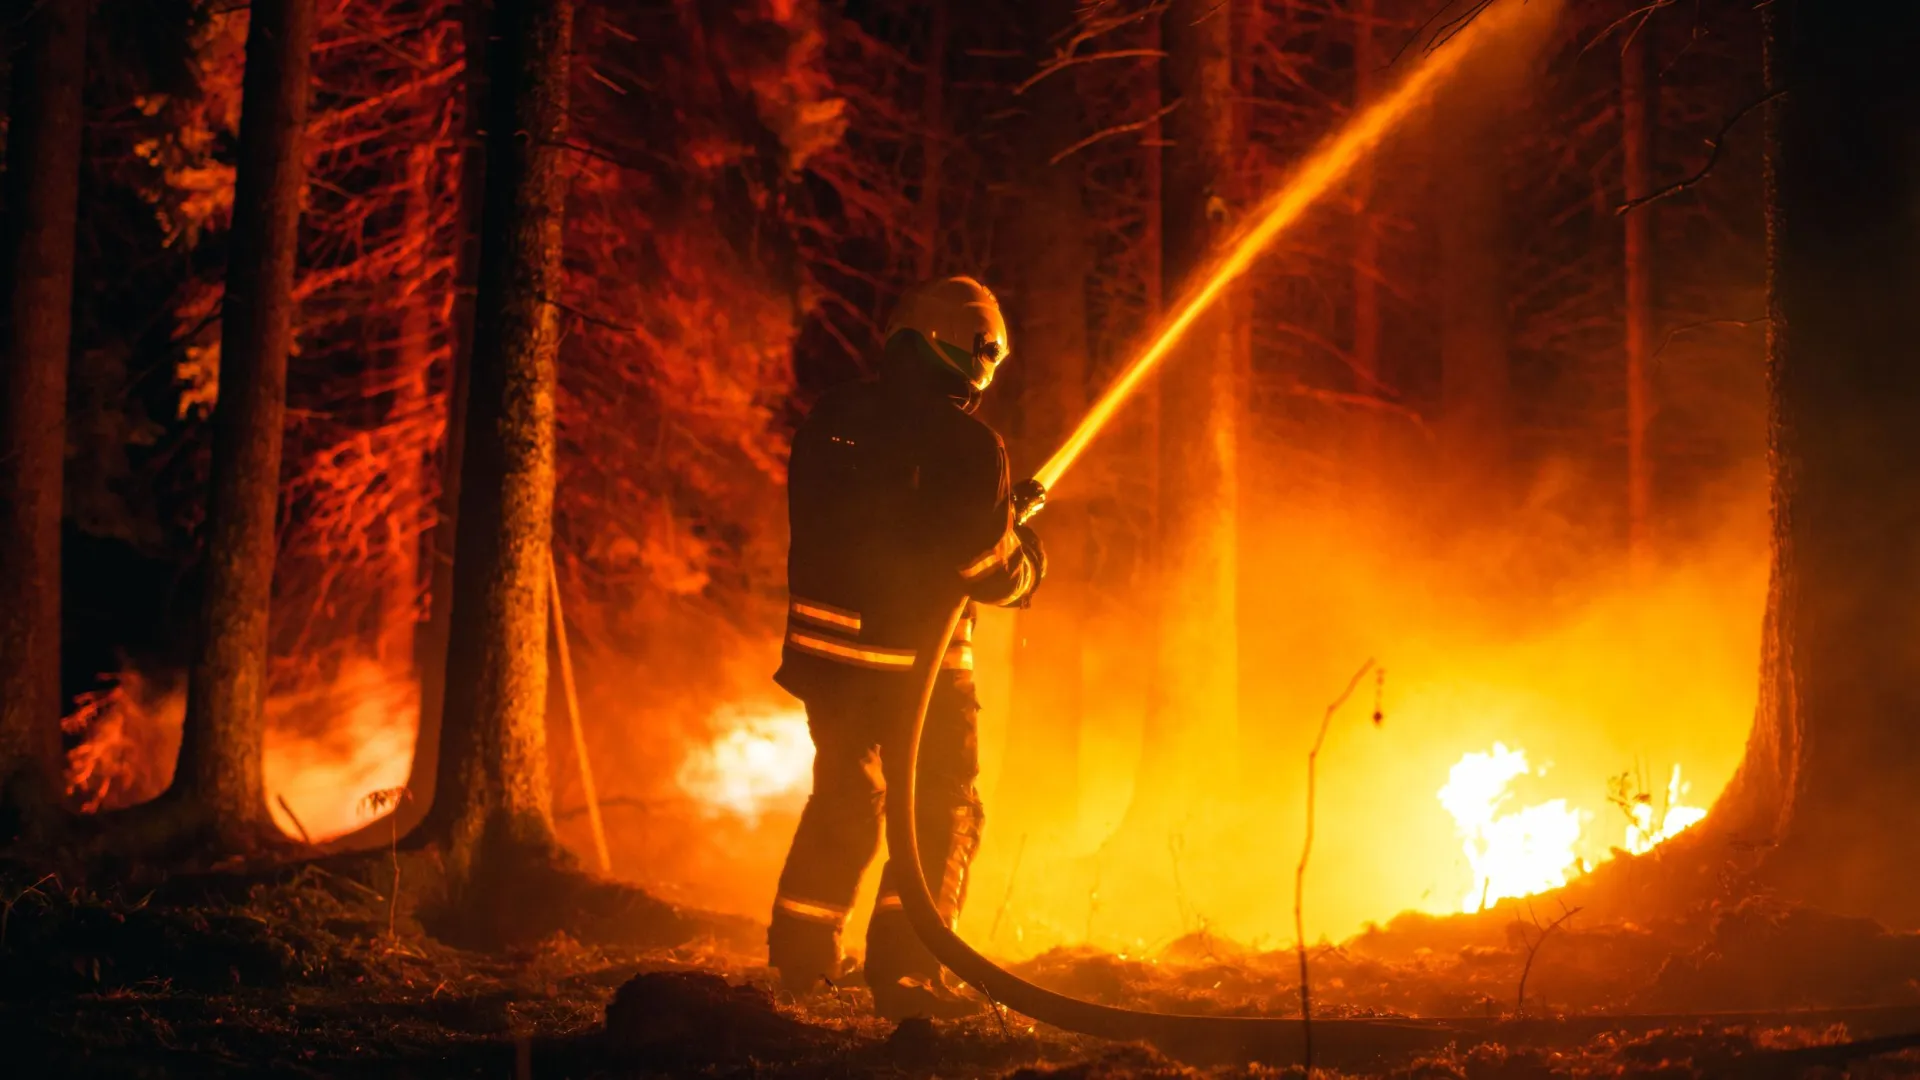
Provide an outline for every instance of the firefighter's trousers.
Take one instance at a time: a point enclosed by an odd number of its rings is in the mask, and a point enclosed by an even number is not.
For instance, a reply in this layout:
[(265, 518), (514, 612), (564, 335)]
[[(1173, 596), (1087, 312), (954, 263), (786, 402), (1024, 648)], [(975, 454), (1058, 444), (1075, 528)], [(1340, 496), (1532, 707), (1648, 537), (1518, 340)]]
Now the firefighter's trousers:
[[(769, 932), (770, 961), (788, 990), (806, 994), (838, 974), (843, 926), (854, 904), (861, 876), (877, 853), (883, 832), (884, 789), (879, 742), (886, 725), (900, 723), (899, 693), (862, 688), (807, 701), (808, 721), (816, 751), (812, 793), (804, 809), (781, 876)], [(928, 710), (919, 759), (916, 824), (925, 876), (942, 916), (952, 925), (964, 900), (969, 866), (979, 843), (983, 815), (978, 793), (977, 701), (968, 672), (944, 675)], [(867, 938), (866, 979), (873, 987), (903, 979), (939, 981), (940, 967), (907, 924), (894, 880), (899, 868), (891, 858), (885, 868)]]

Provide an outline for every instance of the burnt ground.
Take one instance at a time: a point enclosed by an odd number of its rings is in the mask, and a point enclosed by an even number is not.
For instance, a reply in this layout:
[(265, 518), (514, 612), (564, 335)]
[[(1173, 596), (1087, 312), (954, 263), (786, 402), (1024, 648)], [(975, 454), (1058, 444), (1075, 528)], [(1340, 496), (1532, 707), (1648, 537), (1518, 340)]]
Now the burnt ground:
[[(1276, 1076), (1301, 1072), (1246, 1063), (1184, 1064), (1147, 1047), (1097, 1043), (998, 1012), (963, 1023), (893, 1026), (868, 1017), (866, 990), (850, 984), (803, 1006), (776, 1003), (736, 924), (722, 919), (678, 946), (641, 949), (584, 944), (562, 932), (516, 948), (485, 952), (453, 948), (425, 934), (404, 902), (391, 915), (377, 863), (363, 876), (313, 865), (92, 889), (0, 871), (0, 1074), (23, 1076), (631, 1077)], [(1920, 1076), (1920, 1055), (1874, 1039), (1920, 1031), (1920, 940), (1862, 922), (1754, 901), (1654, 926), (1566, 922), (1535, 949), (1540, 931), (1521, 905), (1476, 920), (1408, 918), (1313, 956), (1316, 1016), (1468, 1018), (1428, 1049), (1383, 1057), (1350, 1052), (1319, 1074), (1505, 1080), (1539, 1077)], [(1149, 958), (1058, 950), (1020, 967), (1030, 979), (1098, 1001), (1148, 1008), (1245, 1015), (1298, 1016), (1295, 954), (1251, 952), (1196, 934)]]

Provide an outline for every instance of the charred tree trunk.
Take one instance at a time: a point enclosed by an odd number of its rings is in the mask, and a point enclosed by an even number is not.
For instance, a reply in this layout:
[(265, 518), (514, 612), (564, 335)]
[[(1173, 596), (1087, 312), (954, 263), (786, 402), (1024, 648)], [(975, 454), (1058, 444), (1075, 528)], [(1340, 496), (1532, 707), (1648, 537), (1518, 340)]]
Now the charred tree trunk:
[(1448, 487), (1455, 493), (1455, 509), (1475, 517), (1500, 508), (1508, 475), (1510, 424), (1507, 291), (1501, 125), (1502, 81), (1485, 72), (1468, 72), (1436, 96), (1437, 115), (1433, 125), (1437, 184), (1434, 204), (1439, 252), (1439, 288), (1442, 403), (1439, 430)]
[(1911, 309), (1920, 284), (1920, 221), (1912, 197), (1920, 187), (1920, 71), (1911, 62), (1920, 40), (1920, 8), (1811, 0), (1778, 0), (1767, 7), (1769, 82), (1786, 95), (1771, 105), (1768, 168), (1770, 451), (1773, 474), (1773, 562), (1758, 713), (1745, 762), (1710, 819), (1747, 839), (1774, 843), (1768, 876), (1789, 894), (1911, 925), (1920, 922), (1920, 835), (1912, 828), (1920, 802), (1920, 477), (1920, 364), (1915, 361)]
[(7, 284), (4, 373), (0, 380), (0, 741), (0, 807), (34, 815), (49, 808), (58, 789), (60, 736), (61, 536), (67, 374), (70, 342), (88, 2), (43, 5), (26, 17), (25, 47), (16, 59), (8, 153), (5, 249)]
[(204, 591), (196, 625), (198, 641), (189, 673), (188, 703), (172, 798), (204, 816), (224, 846), (246, 846), (272, 831), (264, 793), (262, 768), (270, 590), (273, 573), (287, 362), (295, 303), (292, 293), (305, 162), (305, 136), (315, 19), (313, 0), (255, 0), (248, 35), (232, 232), (223, 306), (219, 399), (212, 418), (213, 447), (204, 544)]
[[(1628, 212), (1624, 218), (1627, 539), (1630, 557), (1636, 566), (1643, 564), (1647, 551), (1652, 482), (1646, 442), (1653, 409), (1649, 376), (1654, 316), (1652, 280), (1654, 207), (1649, 204)], [(1650, 19), (1631, 36), (1622, 57), (1621, 100), (1624, 188), (1628, 201), (1643, 197), (1651, 188), (1652, 121), (1651, 36), (1658, 21)]]
[(467, 0), (462, 13), (462, 39), (464, 52), (462, 146), (459, 161), (459, 197), (451, 353), (444, 379), (447, 398), (447, 417), (438, 470), (440, 483), (436, 520), (422, 543), (428, 563), (428, 619), (415, 641), (415, 664), (420, 680), (419, 726), (408, 784), (411, 796), (398, 810), (401, 830), (411, 829), (434, 803), (445, 697), (464, 437), (467, 424), (469, 369), (475, 341), (475, 297), (478, 285), (481, 216), (486, 178), (485, 114), (488, 94), (486, 55), (490, 20), (488, 0)]
[[(1026, 93), (1028, 114), (1017, 142), (1021, 174), (1030, 183), (1016, 211), (1015, 234), (1023, 383), (1022, 410), (1025, 441), (1040, 454), (1063, 442), (1088, 406), (1087, 278), (1090, 262), (1080, 158), (1073, 155), (1053, 164), (1052, 155), (1076, 141), (1081, 111), (1071, 70), (1040, 81)], [(1070, 836), (1077, 823), (1089, 527), (1084, 503), (1069, 499), (1047, 510), (1041, 521), (1050, 558), (1049, 579), (1033, 607), (1019, 612), (1012, 678), (1014, 689), (1008, 754), (1000, 786), (1005, 813), (1040, 835)], [(1030, 52), (1043, 57), (1052, 34), (1073, 21), (1072, 0), (1048, 0), (1035, 15)]]
[[(1154, 824), (1185, 797), (1217, 789), (1200, 781), (1237, 743), (1237, 554), (1238, 348), (1233, 301), (1227, 298), (1199, 317), (1165, 364), (1158, 383), (1160, 419), (1158, 539), (1162, 583), (1158, 624), (1160, 658), (1144, 736), (1143, 765), (1131, 815), (1142, 824)], [(1162, 268), (1170, 299), (1194, 286), (1217, 242), (1230, 229), (1233, 126), (1232, 6), (1212, 0), (1175, 0), (1161, 17), (1163, 97), (1179, 102), (1163, 123), (1166, 145), (1162, 158)]]
[(444, 717), (431, 833), (445, 844), (456, 898), (532, 859), (550, 862), (560, 850), (553, 836), (546, 734), (548, 580), (554, 483), (556, 370), (561, 328), (557, 301), (563, 291), (562, 226), (566, 190), (563, 158), (573, 6), (570, 0), (499, 0), (489, 55), (489, 93), (485, 120), (488, 176), (481, 220), (481, 251), (462, 476)]

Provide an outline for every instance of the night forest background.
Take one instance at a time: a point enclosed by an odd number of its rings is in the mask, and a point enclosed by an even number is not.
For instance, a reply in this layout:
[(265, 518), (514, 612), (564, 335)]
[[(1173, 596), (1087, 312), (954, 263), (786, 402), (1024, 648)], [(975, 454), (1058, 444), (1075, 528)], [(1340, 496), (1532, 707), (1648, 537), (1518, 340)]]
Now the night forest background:
[[(1631, 564), (1709, 562), (1714, 573), (1757, 582), (1763, 415), (1759, 128), (1727, 121), (1762, 95), (1758, 20), (1737, 7), (1592, 5), (1555, 11), (1544, 38), (1463, 78), (1259, 261), (1235, 301), (1231, 404), (1135, 403), (1072, 476), (1049, 518), (1058, 573), (988, 704), (1009, 726), (1005, 769), (1044, 767), (1075, 750), (1081, 718), (1140, 711), (1160, 596), (1184, 589), (1155, 522), (1197, 512), (1239, 524), (1243, 671), (1234, 685), (1256, 753), (1299, 732), (1264, 716), (1313, 713), (1353, 659), (1406, 624), (1475, 622), (1523, 638), (1619, 586)], [(592, 747), (607, 799), (657, 814), (680, 753), (729, 704), (765, 701), (783, 601), (782, 455), (791, 427), (821, 389), (870, 369), (889, 304), (910, 281), (965, 272), (993, 284), (1010, 316), (1017, 354), (986, 406), (1022, 474), (1036, 467), (1172, 301), (1162, 163), (1182, 106), (1164, 85), (1159, 6), (1055, 4), (581, 4), (574, 38), (554, 545)], [(447, 405), (460, 346), (463, 153), (472, 147), (469, 4), (398, 1), (320, 4), (274, 580), (270, 720), (270, 794), (305, 782), (333, 800), (300, 827), (330, 834), (364, 823), (341, 792), (397, 785), (419, 693), (431, 713), (444, 634)], [(169, 2), (102, 5), (89, 45), (66, 490), (62, 690), (76, 790), (96, 807), (134, 804), (163, 790), (173, 756), (197, 572), (247, 18), (234, 4)], [(1233, 5), (1229, 159), (1208, 186), (1208, 214), (1227, 228), (1353, 110), (1445, 38), (1458, 14), (1398, 0)], [(1160, 476), (1159, 444), (1201, 438), (1228, 429), (1243, 461), (1233, 514)], [(662, 829), (622, 829), (641, 863), (693, 858)], [(554, 739), (561, 827), (583, 826), (566, 741)], [(1747, 644), (1759, 595), (1751, 584), (1711, 623)], [(1714, 785), (1732, 768), (1738, 737), (1701, 767)], [(1008, 812), (1042, 821), (1072, 810), (1021, 805), (1010, 782)], [(1712, 172), (1627, 216), (1622, 204), (1692, 177)]]
[[(496, 1056), (574, 1034), (623, 1008), (746, 1039), (647, 1052), (814, 1061), (845, 1052), (983, 1071), (1088, 1047), (987, 1025), (935, 1050), (874, 1034), (855, 994), (780, 1012), (760, 990), (759, 924), (805, 783), (804, 717), (769, 684), (784, 613), (784, 462), (791, 431), (824, 389), (871, 371), (891, 304), (914, 281), (968, 273), (999, 294), (1014, 347), (982, 414), (1006, 436), (1017, 477), (1034, 472), (1228, 244), (1325, 139), (1456, 43), (1480, 44), (1230, 288), (1060, 484), (1040, 522), (1055, 568), (1036, 605), (982, 624), (982, 784), (991, 823), (961, 932), (1050, 986), (1109, 1001), (1280, 1017), (1305, 1011), (1310, 940), (1326, 1007), (1344, 1015), (1523, 1016), (1540, 999), (1568, 1009), (1654, 1010), (1913, 1004), (1912, 782), (1913, 379), (1900, 308), (1920, 269), (1907, 146), (1920, 99), (1900, 60), (1920, 17), (1826, 3), (1099, 0), (635, 3), (594, 0), (9, 0), (0, 6), (8, 362), (0, 522), (0, 827), (0, 957), (71, 995), (34, 1005), (112, 1056), (222, 1026), (270, 1057), (299, 1048), (275, 1017), (318, 1006), (305, 1053)], [(1852, 1013), (1775, 1042), (1590, 1045), (1589, 1056), (1680, 1054), (1709, 1076), (1734, 1057), (1866, 1030)], [(1550, 818), (1579, 835), (1533, 879), (1485, 868), (1499, 827)], [(283, 433), (277, 477), (218, 448)], [(288, 318), (284, 417), (273, 380), (277, 312)], [(1681, 836), (1659, 819), (1682, 804), (1706, 824)], [(1508, 767), (1475, 803), (1461, 777)], [(245, 660), (253, 632), (267, 643), (263, 686)], [(100, 1028), (89, 1009), (154, 1009)], [(590, 763), (610, 851), (594, 842)]]

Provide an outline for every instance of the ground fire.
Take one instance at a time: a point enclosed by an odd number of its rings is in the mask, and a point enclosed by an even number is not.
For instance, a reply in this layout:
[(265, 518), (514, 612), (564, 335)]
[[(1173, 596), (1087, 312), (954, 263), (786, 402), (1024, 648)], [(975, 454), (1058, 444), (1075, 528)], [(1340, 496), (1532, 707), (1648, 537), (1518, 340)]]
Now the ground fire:
[(1911, 723), (1920, 681), (1920, 368), (1907, 361), (1920, 271), (1918, 5), (1734, 0), (1028, 0), (716, 0), (649, 6), (590, 0), (67, 0), (0, 4), (0, 960), (8, 1066), (25, 1076), (798, 1076), (1891, 1076), (1920, 1074), (1920, 742)]

